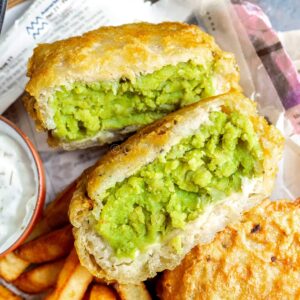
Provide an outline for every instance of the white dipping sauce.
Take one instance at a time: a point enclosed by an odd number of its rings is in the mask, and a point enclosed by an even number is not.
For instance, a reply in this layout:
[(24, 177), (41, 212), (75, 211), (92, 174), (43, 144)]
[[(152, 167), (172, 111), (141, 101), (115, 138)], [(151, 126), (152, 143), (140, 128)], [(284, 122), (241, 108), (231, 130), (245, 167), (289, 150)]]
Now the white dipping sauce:
[(0, 253), (3, 252), (16, 242), (26, 228), (31, 219), (36, 203), (38, 192), (38, 187), (37, 174), (34, 162), (29, 154), (18, 142), (11, 137), (5, 134), (0, 132)]

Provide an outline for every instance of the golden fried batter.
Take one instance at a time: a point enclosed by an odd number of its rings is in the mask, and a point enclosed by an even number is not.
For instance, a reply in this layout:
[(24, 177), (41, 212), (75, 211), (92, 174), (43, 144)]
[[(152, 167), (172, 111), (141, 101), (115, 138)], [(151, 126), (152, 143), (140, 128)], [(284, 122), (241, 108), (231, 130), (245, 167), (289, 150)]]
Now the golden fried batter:
[(224, 231), (220, 232), (210, 244), (195, 247), (175, 270), (165, 272), (160, 283), (159, 292), (163, 300), (190, 299), (300, 299), (300, 198), (294, 202), (284, 200), (276, 202), (265, 201), (245, 214), (240, 222), (227, 227)]

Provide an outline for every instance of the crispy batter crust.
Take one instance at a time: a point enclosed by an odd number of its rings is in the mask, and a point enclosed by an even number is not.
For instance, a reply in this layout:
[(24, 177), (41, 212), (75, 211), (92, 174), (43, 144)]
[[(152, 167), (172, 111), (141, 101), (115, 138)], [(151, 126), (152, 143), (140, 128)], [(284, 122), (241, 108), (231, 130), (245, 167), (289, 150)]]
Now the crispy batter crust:
[[(34, 53), (29, 61), (27, 74), (31, 79), (25, 88), (33, 97), (38, 98), (44, 90), (67, 84), (73, 81), (81, 81), (88, 82), (119, 79), (123, 77), (133, 79), (140, 74), (151, 73), (166, 65), (191, 60), (202, 62), (208, 58), (212, 59), (213, 56), (220, 56), (224, 54), (214, 42), (212, 37), (200, 30), (198, 26), (172, 22), (167, 22), (156, 25), (148, 23), (137, 23), (120, 26), (102, 27), (96, 30), (88, 32), (81, 36), (71, 38), (49, 44), (41, 44), (34, 49)], [(231, 54), (226, 54), (231, 58)]]
[[(218, 62), (218, 71), (215, 75), (216, 94), (227, 92), (232, 88), (239, 89), (238, 83), (239, 79), (238, 67), (232, 54), (222, 51), (215, 43), (213, 38), (200, 30), (198, 26), (175, 22), (166, 22), (161, 24), (138, 23), (112, 27), (103, 27), (80, 36), (48, 44), (41, 44), (34, 49), (34, 53), (29, 61), (27, 74), (30, 78), (25, 90), (30, 95), (23, 98), (25, 106), (37, 123), (37, 128), (48, 131), (55, 129), (55, 125), (52, 112), (49, 103), (54, 91), (61, 86), (68, 86), (74, 82), (92, 82), (116, 80), (127, 78), (134, 80), (139, 75), (153, 72), (167, 65), (175, 65), (180, 62), (186, 62), (190, 60), (204, 65), (208, 62)], [(103, 144), (124, 138), (129, 133), (121, 130), (117, 132), (111, 131), (100, 132), (98, 136), (91, 137), (78, 141), (68, 142), (49, 136), (49, 145), (60, 145), (67, 150), (82, 148)], [(135, 131), (136, 127), (130, 130)]]
[[(241, 94), (234, 92), (205, 100), (184, 108), (146, 127), (130, 138), (123, 144), (107, 153), (81, 180), (71, 202), (69, 213), (70, 220), (74, 227), (75, 245), (81, 262), (90, 272), (96, 276), (125, 283), (135, 283), (146, 279), (167, 268), (174, 268), (189, 250), (200, 242), (207, 242), (212, 239), (216, 231), (223, 229), (225, 225), (237, 219), (242, 211), (251, 207), (270, 195), (282, 150), (283, 138), (273, 126), (269, 126), (265, 120), (256, 114), (255, 104)], [(207, 214), (189, 225), (181, 232), (175, 233), (182, 235), (182, 253), (178, 253), (166, 242), (158, 247), (146, 253), (139, 253), (137, 257), (124, 262), (116, 259), (110, 247), (94, 230), (90, 216), (93, 208), (99, 211), (102, 205), (100, 196), (104, 191), (138, 171), (143, 166), (151, 162), (161, 153), (168, 150), (182, 138), (192, 134), (198, 129), (204, 114), (226, 104), (228, 110), (239, 110), (248, 115), (254, 125), (255, 129), (259, 136), (265, 156), (263, 165), (264, 174), (240, 200), (239, 195), (231, 196), (223, 202), (209, 208)]]
[(207, 299), (300, 299), (299, 279), (300, 275), (300, 199), (294, 202), (284, 200), (273, 202), (266, 200), (260, 205), (245, 213), (241, 221), (229, 226), (224, 230), (217, 234), (213, 242), (207, 245), (200, 245), (195, 247), (174, 271), (165, 271), (159, 289), (161, 299), (166, 300), (192, 299), (196, 300)]

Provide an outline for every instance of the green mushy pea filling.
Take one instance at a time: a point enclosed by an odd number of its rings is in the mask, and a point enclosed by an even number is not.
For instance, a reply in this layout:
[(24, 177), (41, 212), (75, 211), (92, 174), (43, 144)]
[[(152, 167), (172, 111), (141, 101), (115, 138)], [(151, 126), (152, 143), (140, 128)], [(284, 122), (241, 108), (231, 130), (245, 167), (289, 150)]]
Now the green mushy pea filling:
[[(137, 249), (143, 252), (149, 244), (164, 240), (170, 231), (179, 228), (184, 228), (187, 222), (192, 221), (200, 215), (206, 205), (213, 203), (232, 193), (241, 191), (242, 177), (252, 178), (258, 176), (262, 173), (262, 166), (263, 152), (257, 135), (249, 118), (237, 112), (233, 112), (229, 115), (223, 112), (212, 112), (209, 117), (211, 122), (201, 126), (197, 134), (183, 139), (166, 154), (162, 154), (151, 163), (143, 167), (134, 175), (108, 189), (102, 199), (103, 207), (99, 216), (93, 216), (96, 218), (95, 229), (109, 244), (113, 249), (118, 257), (133, 257)], [(174, 238), (171, 244), (176, 250), (180, 252), (180, 239)]]
[[(188, 104), (198, 101), (201, 98), (213, 95), (214, 91), (212, 85), (212, 76), (213, 68), (211, 65), (205, 66), (197, 65), (190, 61), (186, 63), (180, 63), (174, 66), (170, 65), (164, 67), (150, 74), (138, 76), (135, 82), (121, 79), (120, 81), (85, 83), (74, 83), (70, 88), (62, 87), (55, 93), (51, 106), (54, 112), (54, 120), (56, 127), (52, 133), (55, 137), (70, 141), (83, 139), (83, 138), (96, 135), (99, 131), (123, 129), (128, 126), (140, 126), (148, 124), (160, 118), (168, 113)], [(217, 68), (217, 63), (214, 67)]]

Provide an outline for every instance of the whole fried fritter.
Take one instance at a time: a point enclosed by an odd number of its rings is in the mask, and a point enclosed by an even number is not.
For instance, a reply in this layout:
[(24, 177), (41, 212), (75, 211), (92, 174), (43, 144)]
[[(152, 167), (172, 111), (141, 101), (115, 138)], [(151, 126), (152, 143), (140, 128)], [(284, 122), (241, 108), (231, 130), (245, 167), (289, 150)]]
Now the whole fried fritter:
[(276, 202), (265, 201), (245, 214), (240, 222), (230, 226), (218, 234), (210, 244), (197, 246), (186, 256), (181, 265), (172, 271), (164, 272), (159, 289), (161, 299), (167, 300), (186, 299), (300, 299), (300, 198), (294, 202), (284, 200)]

